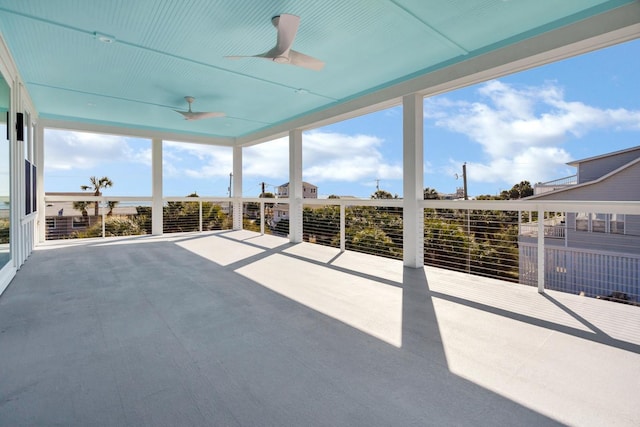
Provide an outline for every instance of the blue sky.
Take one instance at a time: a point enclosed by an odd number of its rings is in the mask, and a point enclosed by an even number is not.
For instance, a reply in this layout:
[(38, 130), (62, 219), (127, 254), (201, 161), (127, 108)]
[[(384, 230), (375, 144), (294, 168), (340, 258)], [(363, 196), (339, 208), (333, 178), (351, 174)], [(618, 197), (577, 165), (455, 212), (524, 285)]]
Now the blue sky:
[[(566, 162), (640, 145), (640, 85), (637, 78), (640, 67), (640, 40), (627, 43), (431, 98), (425, 99), (424, 185), (445, 193), (454, 192), (463, 182), (454, 176), (462, 173), (462, 163), (467, 162), (469, 195), (496, 194), (525, 179), (534, 183), (563, 177), (576, 173)], [(402, 111), (400, 106), (303, 133), (303, 179), (318, 186), (320, 197), (332, 194), (368, 197), (374, 192), (378, 181), (381, 189), (402, 196)], [(45, 133), (45, 191), (78, 191), (91, 175), (111, 177), (115, 185), (105, 195), (151, 196), (150, 140), (49, 130)], [(202, 196), (228, 196), (229, 174), (232, 169), (232, 148), (164, 142), (164, 193), (168, 196), (183, 196), (195, 192)], [(243, 152), (244, 196), (255, 197), (260, 193), (260, 182), (266, 182), (268, 191), (288, 180), (288, 144), (285, 138), (246, 148)]]

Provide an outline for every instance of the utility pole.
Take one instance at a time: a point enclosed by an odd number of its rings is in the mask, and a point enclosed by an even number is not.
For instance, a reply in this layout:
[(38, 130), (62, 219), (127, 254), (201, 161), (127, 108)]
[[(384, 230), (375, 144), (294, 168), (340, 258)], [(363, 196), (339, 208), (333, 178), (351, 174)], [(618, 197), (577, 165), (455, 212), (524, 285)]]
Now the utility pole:
[(230, 173), (229, 176), (229, 185), (228, 189), (229, 197), (230, 199), (232, 196), (232, 181), (233, 173)]
[(264, 197), (265, 191), (265, 185), (266, 185), (264, 181), (261, 184), (261, 197)]
[(464, 200), (468, 200), (467, 183), (467, 182), (466, 163), (467, 162), (465, 162), (462, 167), (463, 169), (463, 180), (464, 196)]
[[(462, 166), (463, 188), (464, 200), (468, 200), (467, 178), (466, 163), (465, 161)], [(468, 208), (466, 211), (467, 233), (468, 238), (471, 239), (470, 216), (470, 211)], [(467, 273), (470, 274), (472, 270), (470, 269), (471, 265), (471, 246), (469, 243), (468, 247), (467, 268)]]
[[(465, 162), (462, 167), (463, 173), (462, 171), (463, 185), (463, 192), (464, 200), (468, 200), (467, 178), (466, 167), (466, 162)], [(456, 180), (460, 177), (459, 176), (456, 172), (455, 176)], [(459, 188), (456, 189), (459, 190)]]
[(376, 191), (379, 191), (379, 185), (380, 179), (376, 179), (375, 182), (376, 180)]

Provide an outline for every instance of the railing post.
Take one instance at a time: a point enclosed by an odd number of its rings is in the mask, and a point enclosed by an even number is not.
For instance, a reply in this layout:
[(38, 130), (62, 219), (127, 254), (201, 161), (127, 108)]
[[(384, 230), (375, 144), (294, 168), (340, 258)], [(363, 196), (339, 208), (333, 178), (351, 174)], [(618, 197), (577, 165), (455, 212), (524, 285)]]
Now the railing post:
[(346, 215), (345, 210), (346, 212), (345, 204), (341, 202), (340, 205), (340, 250), (341, 252), (345, 252), (346, 248)]
[(467, 264), (467, 273), (471, 275), (471, 241), (472, 241), (471, 237), (470, 216), (470, 210), (468, 209), (466, 210), (467, 234), (468, 243)]
[(544, 209), (540, 208), (538, 210), (537, 255), (537, 261), (538, 291), (540, 294), (544, 294), (545, 276), (545, 264), (544, 259), (545, 255), (544, 240)]
[[(563, 231), (564, 245), (566, 247), (568, 247), (568, 221), (567, 223), (568, 218), (568, 214), (566, 211), (563, 213), (564, 217), (564, 227)], [(574, 218), (574, 228), (575, 226), (575, 216)]]
[(265, 214), (265, 204), (263, 200), (261, 200), (260, 203), (260, 232), (263, 236), (265, 233), (265, 219), (266, 221)]
[(202, 232), (203, 230), (203, 218), (202, 205), (202, 201), (199, 201), (199, 232)]
[(106, 224), (105, 209), (103, 205), (102, 214), (102, 238), (105, 238), (106, 236)]

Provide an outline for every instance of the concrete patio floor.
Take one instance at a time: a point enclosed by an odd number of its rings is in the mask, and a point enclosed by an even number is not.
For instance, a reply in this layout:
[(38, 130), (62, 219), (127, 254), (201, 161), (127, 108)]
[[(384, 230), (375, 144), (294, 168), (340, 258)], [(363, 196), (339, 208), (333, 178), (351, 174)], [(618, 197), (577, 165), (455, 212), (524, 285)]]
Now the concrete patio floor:
[(397, 261), (308, 244), (291, 244), (285, 239), (243, 231), (51, 242), (39, 246), (0, 298), (0, 426), (66, 425), (233, 426), (577, 425), (640, 426), (640, 308), (554, 292), (539, 295), (534, 288), (433, 268), (409, 269)]

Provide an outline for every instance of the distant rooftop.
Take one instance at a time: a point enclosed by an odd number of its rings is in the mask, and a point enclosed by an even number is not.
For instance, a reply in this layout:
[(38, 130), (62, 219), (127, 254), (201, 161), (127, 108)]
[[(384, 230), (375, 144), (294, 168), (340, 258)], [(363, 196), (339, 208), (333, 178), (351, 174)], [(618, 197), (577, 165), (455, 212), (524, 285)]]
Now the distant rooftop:
[(638, 152), (638, 156), (640, 157), (640, 146), (630, 148), (608, 153), (603, 154), (587, 158), (572, 161), (567, 163), (567, 165), (578, 167), (580, 163), (601, 159), (618, 155), (628, 153), (634, 152)]

